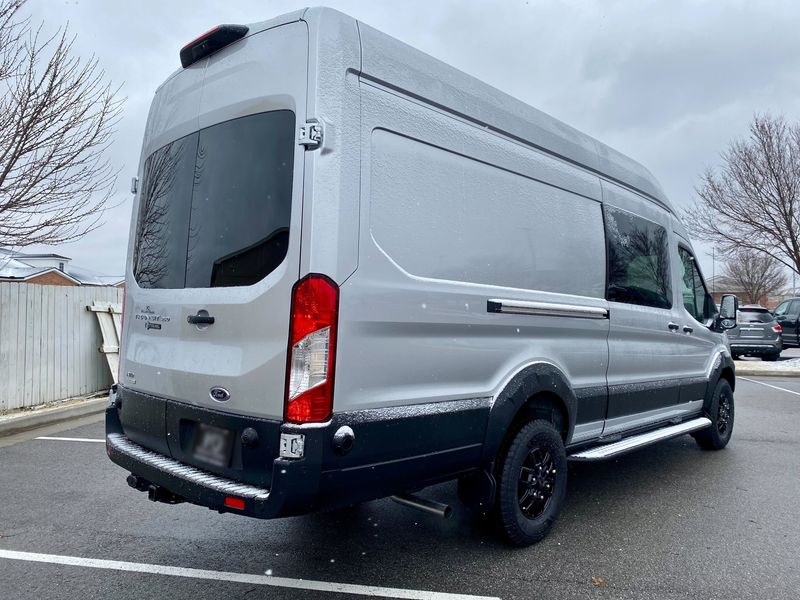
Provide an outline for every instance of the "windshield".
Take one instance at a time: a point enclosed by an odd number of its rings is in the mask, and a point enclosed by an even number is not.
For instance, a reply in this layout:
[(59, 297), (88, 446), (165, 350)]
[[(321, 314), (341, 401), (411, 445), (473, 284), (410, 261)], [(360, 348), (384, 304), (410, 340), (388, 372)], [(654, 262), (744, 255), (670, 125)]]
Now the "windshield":
[(153, 153), (146, 161), (136, 234), (133, 269), (136, 280), (141, 287), (166, 289), (241, 286), (254, 284), (272, 272), (285, 258), (289, 237), (294, 145), (294, 113), (287, 109), (248, 116), (211, 126), (166, 145)]
[(765, 309), (760, 310), (744, 309), (739, 311), (738, 315), (738, 319), (740, 322), (751, 323), (769, 323), (774, 319), (771, 313), (770, 313)]

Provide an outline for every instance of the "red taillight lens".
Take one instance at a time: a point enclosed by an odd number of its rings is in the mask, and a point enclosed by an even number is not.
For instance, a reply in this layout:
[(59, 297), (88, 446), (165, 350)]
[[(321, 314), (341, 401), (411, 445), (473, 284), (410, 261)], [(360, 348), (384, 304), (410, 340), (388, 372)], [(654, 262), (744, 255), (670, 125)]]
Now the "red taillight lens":
[(777, 333), (781, 333), (782, 332), (782, 328), (781, 325), (777, 324), (776, 325), (772, 327), (772, 330)]
[(332, 410), (333, 386), (338, 310), (339, 289), (335, 282), (326, 276), (311, 274), (299, 281), (293, 288), (290, 324), (285, 404), (286, 420), (297, 423), (320, 422), (328, 419)]

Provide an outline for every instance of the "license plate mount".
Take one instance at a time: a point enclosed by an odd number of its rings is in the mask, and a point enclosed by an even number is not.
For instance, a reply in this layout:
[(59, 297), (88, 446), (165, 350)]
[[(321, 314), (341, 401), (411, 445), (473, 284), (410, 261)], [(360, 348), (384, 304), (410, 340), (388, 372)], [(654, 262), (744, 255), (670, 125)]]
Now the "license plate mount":
[(229, 466), (231, 458), (234, 438), (233, 431), (202, 423), (196, 425), (192, 452), (194, 457), (202, 461), (218, 467), (225, 467)]

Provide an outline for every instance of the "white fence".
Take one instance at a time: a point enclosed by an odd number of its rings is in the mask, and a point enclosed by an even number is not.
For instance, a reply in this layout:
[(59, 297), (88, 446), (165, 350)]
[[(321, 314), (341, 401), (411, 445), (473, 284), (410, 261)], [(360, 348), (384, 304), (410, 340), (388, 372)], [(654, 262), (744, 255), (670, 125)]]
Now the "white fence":
[(0, 282), (0, 412), (88, 394), (106, 389), (111, 385), (111, 377), (105, 357), (98, 349), (104, 343), (95, 314), (85, 309), (95, 301), (122, 302), (123, 289), (111, 287), (77, 286), (61, 286)]

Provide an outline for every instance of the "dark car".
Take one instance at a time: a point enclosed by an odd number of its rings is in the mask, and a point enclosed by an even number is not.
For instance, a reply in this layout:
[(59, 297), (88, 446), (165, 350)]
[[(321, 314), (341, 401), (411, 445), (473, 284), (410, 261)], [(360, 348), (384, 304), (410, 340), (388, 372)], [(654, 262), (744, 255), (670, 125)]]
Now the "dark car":
[(782, 328), (773, 315), (769, 310), (758, 305), (744, 305), (739, 308), (737, 326), (729, 330), (727, 334), (730, 342), (731, 350), (734, 359), (744, 355), (749, 356), (758, 356), (767, 361), (774, 361), (778, 359), (783, 347)]
[(773, 313), (777, 322), (782, 327), (782, 336), (784, 347), (800, 347), (800, 343), (798, 325), (800, 318), (800, 298), (793, 298), (785, 301), (776, 307)]

